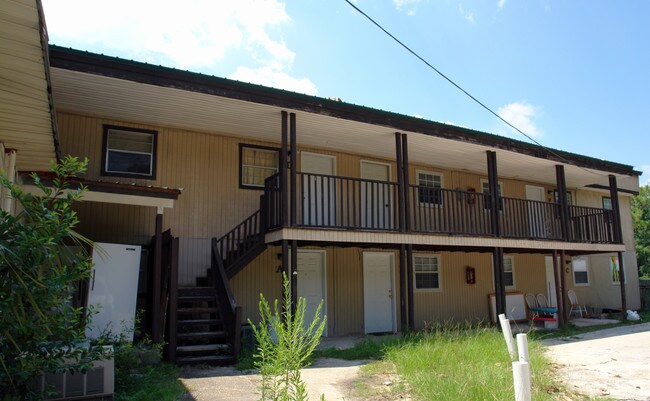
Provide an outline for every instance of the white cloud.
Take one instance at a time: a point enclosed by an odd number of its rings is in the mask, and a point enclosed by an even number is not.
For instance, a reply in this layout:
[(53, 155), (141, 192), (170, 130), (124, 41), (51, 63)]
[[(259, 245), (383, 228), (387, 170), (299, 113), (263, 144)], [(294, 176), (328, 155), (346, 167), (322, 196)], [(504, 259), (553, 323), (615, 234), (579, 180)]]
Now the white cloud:
[[(525, 133), (530, 136), (536, 138), (543, 136), (543, 132), (536, 125), (533, 120), (539, 116), (540, 108), (525, 102), (516, 102), (508, 104), (499, 108), (497, 112), (499, 116)], [(505, 135), (513, 136), (520, 135), (509, 127), (508, 128), (509, 133)]]
[(639, 171), (642, 171), (643, 174), (640, 176), (640, 180), (639, 185), (642, 186), (650, 185), (650, 164), (646, 164), (634, 168)]
[(506, 0), (498, 0), (498, 5), (497, 3), (498, 8), (503, 8), (506, 2)]
[(460, 5), (459, 3), (458, 7), (461, 14), (463, 15), (464, 19), (471, 23), (475, 23), (474, 14), (472, 11), (466, 11), (461, 3)]
[(419, 119), (423, 119), (423, 116), (419, 114), (414, 114), (411, 116)]
[(464, 128), (468, 128), (467, 126), (456, 123), (452, 121), (447, 120), (447, 121), (442, 122), (445, 124), (459, 127)]
[(270, 65), (258, 68), (240, 67), (232, 74), (228, 78), (246, 82), (279, 88), (291, 91), (303, 93), (311, 95), (317, 95), (317, 89), (315, 84), (306, 78), (294, 78), (287, 74), (282, 67)]
[(56, 40), (69, 40), (77, 46), (100, 46), (106, 49), (115, 49), (131, 58), (174, 66), (183, 69), (208, 69), (215, 66), (224, 59), (229, 51), (245, 51), (251, 65), (260, 69), (269, 68), (287, 75), (295, 59), (295, 53), (289, 49), (277, 31), (282, 26), (291, 23), (291, 19), (286, 12), (284, 3), (278, 0), (246, 0), (230, 1), (190, 0), (183, 2), (171, 0), (114, 0), (110, 1), (72, 0), (61, 2), (54, 0), (43, 0), (49, 33)]
[(397, 10), (406, 12), (408, 16), (412, 16), (416, 14), (417, 8), (417, 4), (421, 2), (421, 0), (393, 0), (393, 3)]

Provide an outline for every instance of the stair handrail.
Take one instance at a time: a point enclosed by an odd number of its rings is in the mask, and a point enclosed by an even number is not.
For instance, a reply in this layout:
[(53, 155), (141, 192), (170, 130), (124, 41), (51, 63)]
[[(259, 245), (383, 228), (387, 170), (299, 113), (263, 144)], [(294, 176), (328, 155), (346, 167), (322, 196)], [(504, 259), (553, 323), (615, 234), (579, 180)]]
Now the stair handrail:
[(237, 306), (223, 263), (223, 259), (217, 246), (218, 239), (212, 238), (212, 275), (213, 285), (216, 291), (217, 301), (221, 311), (225, 328), (233, 342), (232, 347), (234, 357), (237, 358), (239, 352), (240, 346), (239, 342), (241, 337), (241, 307)]
[(233, 251), (237, 252), (237, 257), (239, 257), (263, 240), (263, 225), (261, 219), (262, 213), (261, 207), (228, 232), (216, 240), (215, 245), (222, 259), (228, 258)]

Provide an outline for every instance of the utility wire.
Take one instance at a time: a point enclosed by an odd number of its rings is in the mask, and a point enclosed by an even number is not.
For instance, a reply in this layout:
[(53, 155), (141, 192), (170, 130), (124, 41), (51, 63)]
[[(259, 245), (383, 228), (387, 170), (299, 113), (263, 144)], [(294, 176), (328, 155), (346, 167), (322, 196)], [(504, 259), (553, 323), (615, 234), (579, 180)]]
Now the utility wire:
[[(386, 29), (349, 0), (345, 0), (348, 4), (365, 17), (382, 31), (406, 50), (447, 81), (483, 108), (507, 125), (537, 145), (545, 149), (550, 153), (569, 164), (572, 164), (564, 157), (558, 154), (551, 149), (543, 145), (517, 127), (506, 120), (455, 82), (431, 64), (425, 59), (409, 47), (388, 31)], [(578, 165), (582, 169), (598, 176), (603, 176), (603, 175), (587, 169)]]

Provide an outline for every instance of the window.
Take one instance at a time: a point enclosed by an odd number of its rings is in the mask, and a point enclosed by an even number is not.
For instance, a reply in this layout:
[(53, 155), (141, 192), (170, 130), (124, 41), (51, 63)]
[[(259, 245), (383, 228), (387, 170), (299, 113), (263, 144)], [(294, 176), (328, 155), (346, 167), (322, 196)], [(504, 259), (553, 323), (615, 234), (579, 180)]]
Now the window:
[[(566, 194), (566, 202), (568, 206), (573, 205), (572, 194), (572, 193), (567, 191)], [(559, 194), (557, 190), (554, 190), (554, 201), (555, 203), (559, 203)]]
[[(483, 195), (484, 203), (484, 209), (490, 209), (491, 207), (489, 193), (490, 193), (489, 186), (489, 181), (481, 178), (481, 187)], [(500, 180), (498, 183), (498, 194), (500, 198), (503, 193), (503, 184)], [(499, 210), (502, 210), (503, 204), (501, 201), (499, 205)]]
[(140, 178), (155, 179), (156, 167), (156, 153), (157, 131), (107, 125), (103, 125), (103, 141), (102, 164), (101, 174), (109, 176), (135, 177)]
[(263, 188), (265, 179), (277, 173), (279, 169), (279, 149), (276, 148), (250, 145), (240, 144), (240, 187), (245, 188)]
[[(612, 284), (620, 285), (620, 265), (618, 257), (615, 255), (609, 256), (610, 264), (611, 280)], [(626, 281), (627, 284), (627, 278), (625, 281)]]
[(441, 187), (442, 189), (442, 175), (435, 172), (417, 171), (418, 199), (420, 205), (441, 206), (443, 203)]
[(602, 200), (603, 209), (610, 210), (612, 210), (612, 205), (611, 198), (609, 197), (603, 197)]
[(572, 261), (573, 281), (575, 286), (585, 286), (589, 285), (588, 263), (588, 259), (585, 257), (574, 257)]
[(514, 258), (511, 256), (505, 256), (503, 261), (504, 265), (504, 283), (506, 288), (511, 289), (515, 288), (514, 265)]
[(418, 255), (414, 257), (415, 290), (440, 290), (440, 257), (437, 255)]

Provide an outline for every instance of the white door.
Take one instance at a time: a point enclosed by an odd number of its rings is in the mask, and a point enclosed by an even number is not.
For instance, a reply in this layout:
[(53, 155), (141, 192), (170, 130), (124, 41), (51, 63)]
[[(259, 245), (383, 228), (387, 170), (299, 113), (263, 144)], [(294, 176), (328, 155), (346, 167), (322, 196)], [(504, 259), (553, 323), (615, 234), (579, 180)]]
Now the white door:
[[(556, 307), (558, 306), (555, 282), (555, 277), (553, 264), (553, 260), (552, 256), (546, 256), (545, 259), (546, 277), (546, 281), (547, 297), (549, 302), (549, 306)], [(558, 264), (560, 259), (558, 257)]]
[(364, 304), (364, 321), (365, 333), (395, 332), (396, 323), (395, 316), (393, 261), (394, 254), (383, 252), (363, 252), (363, 259)]
[[(533, 238), (547, 238), (547, 218), (545, 205), (533, 202), (528, 202), (528, 213), (529, 235)], [(544, 188), (535, 186), (526, 185), (526, 199), (529, 200), (541, 202), (545, 202)]]
[[(298, 265), (297, 269), (298, 273), (297, 278), (297, 296), (306, 299), (305, 328), (310, 325), (320, 302), (324, 302), (320, 315), (321, 320), (326, 313), (326, 296), (325, 263), (324, 264), (325, 254), (323, 251), (298, 251), (297, 260)], [(328, 335), (325, 330), (324, 335)]]
[(92, 258), (93, 265), (89, 284), (88, 305), (93, 307), (98, 312), (91, 317), (90, 323), (86, 328), (86, 336), (90, 338), (96, 338), (107, 330), (115, 335), (124, 335), (129, 342), (133, 339), (133, 325), (135, 317), (141, 246), (101, 243), (96, 243)]
[(301, 193), (303, 197), (303, 223), (307, 225), (326, 226), (333, 226), (335, 221), (335, 201), (334, 196), (336, 192), (335, 183), (335, 179), (328, 177), (322, 177), (322, 175), (327, 175), (331, 176), (335, 175), (335, 157), (326, 155), (303, 152), (301, 154), (301, 172), (310, 174), (303, 174)]
[(392, 228), (392, 212), (391, 190), (390, 185), (386, 184), (390, 179), (390, 166), (386, 164), (366, 161), (361, 161), (361, 178), (371, 180), (384, 182), (363, 182), (360, 189), (361, 193), (361, 224), (363, 228), (386, 229)]

